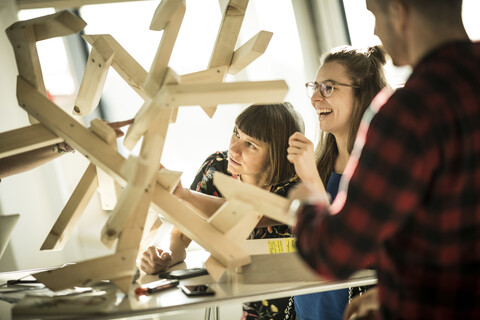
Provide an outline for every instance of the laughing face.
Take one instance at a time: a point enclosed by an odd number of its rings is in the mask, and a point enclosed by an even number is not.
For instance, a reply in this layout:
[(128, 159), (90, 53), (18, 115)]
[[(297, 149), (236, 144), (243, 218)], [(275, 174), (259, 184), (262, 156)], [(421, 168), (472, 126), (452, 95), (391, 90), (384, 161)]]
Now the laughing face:
[(247, 135), (239, 129), (235, 127), (230, 143), (228, 154), (228, 170), (233, 174), (240, 175), (244, 182), (257, 185), (261, 185), (266, 179), (270, 166), (268, 162), (269, 147), (267, 143), (261, 141)]
[[(349, 124), (354, 106), (354, 88), (346, 86), (334, 86), (332, 94), (325, 99), (318, 89), (311, 97), (311, 105), (315, 108), (322, 131), (330, 132), (336, 136), (336, 138), (348, 136), (349, 128)], [(348, 77), (344, 66), (337, 62), (333, 61), (324, 63), (317, 72), (316, 79), (317, 84), (324, 83), (329, 81), (347, 84), (353, 84), (351, 79)]]

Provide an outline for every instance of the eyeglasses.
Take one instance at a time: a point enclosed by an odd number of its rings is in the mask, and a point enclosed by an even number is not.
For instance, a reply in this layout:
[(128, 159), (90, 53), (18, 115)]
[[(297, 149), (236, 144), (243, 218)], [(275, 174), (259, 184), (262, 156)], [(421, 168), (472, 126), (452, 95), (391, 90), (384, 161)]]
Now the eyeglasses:
[(328, 80), (319, 84), (316, 81), (310, 82), (305, 83), (307, 95), (310, 99), (319, 88), (321, 95), (325, 98), (327, 98), (331, 96), (335, 88), (335, 86), (345, 86), (349, 87), (358, 88), (360, 87), (354, 85), (341, 83), (332, 80)]

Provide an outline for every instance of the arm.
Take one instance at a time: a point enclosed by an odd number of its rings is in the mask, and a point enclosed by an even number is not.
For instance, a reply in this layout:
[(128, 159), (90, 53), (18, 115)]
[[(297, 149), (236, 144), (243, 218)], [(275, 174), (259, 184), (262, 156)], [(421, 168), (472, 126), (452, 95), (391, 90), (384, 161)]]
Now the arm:
[(189, 203), (200, 210), (199, 214), (201, 214), (203, 218), (207, 219), (213, 215), (226, 201), (224, 198), (213, 196), (181, 187), (182, 186), (180, 182), (174, 192), (174, 193), (178, 198)]
[(295, 166), (295, 170), (298, 176), (302, 181), (307, 182), (317, 189), (319, 193), (325, 193), (325, 187), (319, 175), (316, 165), (313, 143), (302, 134), (296, 131), (289, 139), (289, 147), (287, 150), (287, 159)]
[(0, 159), (0, 179), (16, 174), (24, 172), (35, 168), (47, 162), (59, 157), (62, 154), (73, 150), (70, 147), (64, 143), (58, 143), (60, 144), (45, 147), (14, 155), (12, 156)]
[(140, 263), (140, 269), (148, 274), (153, 274), (166, 271), (171, 266), (184, 261), (186, 257), (186, 249), (191, 242), (191, 240), (186, 237), (177, 229), (174, 226), (170, 233), (170, 243), (168, 249), (162, 249), (151, 245), (143, 254)]
[[(427, 113), (422, 115), (417, 109), (407, 113), (403, 104), (394, 105), (389, 101), (374, 118), (372, 109), (368, 109), (362, 122), (355, 146), (340, 185), (340, 190), (335, 201), (330, 208), (322, 202), (301, 207), (298, 211), (298, 218), (295, 230), (299, 252), (306, 261), (316, 272), (325, 276), (341, 278), (347, 277), (355, 270), (369, 266), (374, 262), (378, 246), (398, 230), (407, 217), (415, 210), (427, 186), (435, 164), (435, 157), (425, 161), (424, 154), (428, 153), (433, 154), (424, 141), (429, 141), (425, 133), (425, 127), (429, 122)], [(372, 119), (370, 126), (366, 119)], [(400, 256), (407, 253), (399, 251)], [(365, 141), (364, 147), (359, 141)]]
[[(72, 147), (65, 142), (62, 142), (57, 144), (37, 149), (0, 159), (0, 179), (16, 174), (31, 170), (43, 164), (59, 157), (61, 154), (74, 151)], [(133, 123), (133, 118), (125, 121), (107, 123), (115, 130), (116, 137), (121, 137), (124, 133), (119, 129), (126, 125)]]

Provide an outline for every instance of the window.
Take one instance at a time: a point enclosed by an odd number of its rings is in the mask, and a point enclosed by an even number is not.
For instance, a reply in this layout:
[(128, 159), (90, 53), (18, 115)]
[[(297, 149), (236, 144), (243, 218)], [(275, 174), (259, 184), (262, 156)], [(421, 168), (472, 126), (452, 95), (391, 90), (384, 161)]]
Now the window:
[[(367, 10), (365, 1), (353, 0), (343, 0), (346, 14), (348, 27), (350, 34), (352, 45), (359, 46), (364, 46), (380, 44), (380, 40), (374, 34), (374, 16)], [(469, 37), (473, 40), (480, 40), (480, 23), (476, 14), (480, 11), (480, 2), (476, 0), (463, 0), (463, 7), (462, 11), (464, 24)], [(391, 63), (387, 63), (386, 68), (386, 73), (388, 81), (394, 88), (402, 85), (408, 77), (410, 73), (410, 67), (394, 67)]]

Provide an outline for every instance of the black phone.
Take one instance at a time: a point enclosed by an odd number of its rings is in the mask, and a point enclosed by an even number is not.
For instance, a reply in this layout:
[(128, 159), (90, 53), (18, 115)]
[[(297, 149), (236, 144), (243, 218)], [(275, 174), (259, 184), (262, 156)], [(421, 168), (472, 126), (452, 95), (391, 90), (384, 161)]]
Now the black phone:
[(184, 279), (197, 276), (204, 275), (208, 274), (208, 271), (204, 268), (188, 268), (190, 269), (185, 269), (175, 270), (167, 272), (159, 273), (159, 278), (176, 279)]
[(202, 284), (198, 285), (178, 285), (187, 296), (196, 296), (213, 295), (216, 293), (215, 292), (209, 285), (205, 284)]

